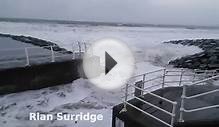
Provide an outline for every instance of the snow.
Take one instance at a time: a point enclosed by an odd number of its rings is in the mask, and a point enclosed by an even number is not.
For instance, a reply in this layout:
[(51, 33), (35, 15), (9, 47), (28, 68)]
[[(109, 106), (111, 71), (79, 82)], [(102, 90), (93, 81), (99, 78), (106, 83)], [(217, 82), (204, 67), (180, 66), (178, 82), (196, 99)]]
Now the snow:
[[(56, 126), (67, 127), (85, 127), (89, 126), (102, 127), (111, 127), (111, 108), (115, 105), (121, 102), (120, 97), (122, 94), (119, 90), (111, 91), (104, 91), (97, 88), (86, 80), (84, 79), (79, 79), (70, 84), (62, 85), (60, 86), (25, 92), (6, 95), (0, 97), (0, 123), (1, 127), (52, 127)], [(82, 41), (91, 43), (99, 39), (112, 37), (113, 38), (118, 39), (126, 43), (132, 50), (136, 59), (136, 67), (135, 74), (139, 74), (150, 71), (162, 68), (171, 60), (183, 56), (201, 52), (202, 50), (197, 47), (168, 44), (162, 44), (162, 42), (171, 40), (182, 39), (218, 38), (219, 38), (219, 30), (210, 30), (206, 29), (204, 30), (198, 29), (168, 28), (144, 27), (123, 27), (101, 26), (54, 24), (22, 23), (0, 22), (0, 33), (7, 33), (17, 35), (33, 36), (34, 37), (47, 40), (52, 41), (67, 49), (71, 50), (71, 46), (66, 46), (66, 44), (77, 43), (77, 41)], [(104, 116), (104, 120), (93, 123), (86, 121), (80, 121), (77, 123), (70, 121), (29, 121), (28, 118), (29, 112), (35, 112), (37, 111), (51, 113), (63, 112), (74, 113), (85, 112), (102, 113)]]

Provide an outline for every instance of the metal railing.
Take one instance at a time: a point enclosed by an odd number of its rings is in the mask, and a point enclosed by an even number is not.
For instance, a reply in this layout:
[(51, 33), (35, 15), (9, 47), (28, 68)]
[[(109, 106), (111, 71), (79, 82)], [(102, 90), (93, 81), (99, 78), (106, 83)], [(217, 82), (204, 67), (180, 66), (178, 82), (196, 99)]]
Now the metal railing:
[[(69, 44), (63, 45), (55, 45), (57, 44), (44, 46), (38, 47), (40, 46), (32, 46), (21, 48), (12, 48), (4, 49), (0, 50), (0, 65), (13, 64), (20, 64), (23, 66), (30, 66), (33, 60), (38, 62), (43, 60), (49, 62), (57, 62), (55, 61), (59, 59), (57, 58), (75, 59), (80, 58), (82, 57), (84, 52), (87, 50), (88, 46), (86, 43), (82, 43), (78, 42), (76, 43)], [(63, 49), (62, 47), (66, 47), (71, 50), (69, 50)]]
[[(123, 89), (122, 87), (122, 91), (124, 94), (124, 96), (122, 96), (124, 108), (120, 111), (122, 112), (126, 112), (127, 110), (127, 105), (128, 105), (145, 114), (168, 126), (173, 127), (176, 118), (176, 108), (177, 102), (173, 101), (151, 92), (157, 89), (174, 86), (175, 87), (181, 87), (185, 85), (183, 84), (193, 83), (199, 81), (204, 77), (211, 77), (217, 75), (218, 70), (196, 70), (190, 71), (192, 70), (178, 69), (169, 69), (163, 68), (165, 69), (160, 69), (142, 74), (134, 76), (129, 81)], [(163, 112), (171, 117), (171, 118), (170, 122), (166, 121), (163, 120), (149, 113), (129, 102), (128, 101), (130, 96), (132, 97), (129, 99), (137, 99), (137, 100), (154, 108)], [(148, 94), (154, 97), (171, 104), (172, 106), (172, 112), (170, 112), (147, 101), (140, 97), (144, 95), (144, 94)], [(136, 95), (136, 90), (140, 91), (140, 94)], [(148, 82), (148, 84), (153, 84), (152, 86), (146, 87)], [(136, 85), (136, 81), (140, 83), (140, 85)], [(134, 90), (130, 90), (130, 88), (134, 88)], [(155, 88), (156, 86), (156, 89), (152, 89), (150, 88)], [(167, 80), (172, 79), (169, 81)], [(169, 84), (174, 84), (172, 85)]]
[(206, 82), (214, 80), (219, 79), (219, 75), (215, 76), (212, 77), (208, 78), (207, 78), (203, 80), (199, 81), (196, 82), (191, 84), (187, 84), (183, 85), (183, 90), (181, 98), (180, 116), (179, 120), (180, 122), (184, 122), (184, 117), (183, 119), (184, 113), (189, 113), (199, 111), (215, 108), (219, 107), (219, 104), (209, 106), (199, 107), (200, 108), (186, 109), (185, 106), (185, 100), (188, 99), (192, 99), (197, 98), (203, 96), (209, 95), (214, 93), (219, 92), (219, 89), (212, 90), (207, 92), (200, 93), (195, 95), (189, 96), (186, 95), (187, 87), (188, 86), (196, 85)]
[(171, 122), (170, 124), (166, 122), (165, 121), (160, 119), (155, 116), (154, 116), (151, 114), (141, 109), (136, 106), (135, 106), (127, 101), (127, 97), (124, 102), (124, 108), (126, 108), (122, 110), (127, 110), (126, 107), (126, 105), (129, 105), (142, 112), (147, 115), (148, 115), (153, 118), (170, 127), (173, 127), (173, 124), (175, 120), (175, 111), (177, 103), (177, 102), (172, 101), (156, 94), (150, 92), (146, 90), (140, 88), (133, 85), (131, 85), (129, 86), (127, 83), (127, 88), (129, 88), (130, 86), (134, 88), (141, 90), (143, 93), (146, 92), (146, 94), (150, 94), (152, 96), (167, 102), (171, 104), (172, 104), (172, 112), (170, 112), (147, 101), (142, 99), (141, 98), (134, 95), (133, 97), (138, 100), (157, 109), (158, 110), (159, 110), (167, 114), (168, 116), (169, 114), (171, 118)]

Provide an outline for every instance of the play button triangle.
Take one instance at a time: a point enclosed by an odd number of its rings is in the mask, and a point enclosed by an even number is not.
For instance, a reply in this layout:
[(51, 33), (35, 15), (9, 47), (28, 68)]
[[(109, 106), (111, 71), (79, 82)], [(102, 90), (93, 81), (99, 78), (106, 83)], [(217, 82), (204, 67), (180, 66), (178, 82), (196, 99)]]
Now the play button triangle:
[(105, 75), (109, 73), (114, 67), (117, 63), (106, 51), (105, 53)]
[(110, 90), (117, 89), (128, 82), (129, 79), (132, 75), (134, 70), (135, 64), (134, 57), (131, 51), (128, 46), (124, 43), (118, 40), (112, 39), (102, 39), (95, 42), (88, 48), (83, 57), (83, 70), (86, 76), (90, 82), (100, 88)]

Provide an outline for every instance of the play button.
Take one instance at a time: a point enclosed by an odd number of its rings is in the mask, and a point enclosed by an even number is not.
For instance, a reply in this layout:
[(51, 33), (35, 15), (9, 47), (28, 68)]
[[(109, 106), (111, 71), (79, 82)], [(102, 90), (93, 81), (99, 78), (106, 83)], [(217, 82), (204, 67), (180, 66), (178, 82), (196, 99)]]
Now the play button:
[(106, 51), (105, 53), (105, 65), (106, 63), (105, 68), (105, 74), (107, 74), (117, 63)]
[(91, 47), (89, 47), (87, 51), (84, 55), (83, 62), (83, 71), (84, 69), (85, 74), (89, 81), (98, 87), (104, 89), (115, 89), (120, 87), (126, 83), (127, 83), (127, 81), (132, 75), (134, 68), (134, 58), (128, 46), (120, 41), (113, 39), (103, 39), (93, 43)]

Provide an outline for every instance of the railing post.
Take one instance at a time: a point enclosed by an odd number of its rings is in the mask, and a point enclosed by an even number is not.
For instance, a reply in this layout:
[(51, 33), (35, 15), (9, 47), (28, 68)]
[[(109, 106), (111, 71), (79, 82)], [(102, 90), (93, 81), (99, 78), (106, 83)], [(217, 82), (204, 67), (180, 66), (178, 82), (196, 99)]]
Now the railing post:
[(218, 74), (219, 70), (219, 69), (216, 69), (214, 75), (215, 76)]
[(140, 90), (143, 89), (143, 81), (141, 81), (143, 80), (139, 81), (135, 83), (135, 87), (136, 87), (134, 92), (134, 96), (138, 97), (143, 95), (144, 91)]
[(184, 114), (183, 115), (185, 108), (185, 106), (184, 108), (185, 104), (186, 90), (186, 85), (183, 85), (183, 90), (181, 98), (181, 104), (180, 111), (180, 115), (179, 122), (184, 122), (183, 116)]
[(50, 47), (51, 51), (51, 59), (52, 57), (51, 62), (55, 62), (55, 57), (54, 53), (53, 46)]
[(79, 54), (80, 59), (81, 57), (81, 44), (82, 43), (78, 42)]
[(92, 45), (89, 45), (89, 50), (90, 48), (91, 55), (93, 55), (93, 49)]
[(182, 80), (183, 75), (184, 71), (182, 68), (181, 71), (179, 82), (179, 86), (181, 86)]
[[(204, 79), (208, 78), (209, 76), (210, 78), (209, 74), (210, 70), (209, 72), (207, 69), (203, 72), (206, 73), (204, 75)], [(210, 83), (210, 79), (209, 81), (203, 83), (204, 86), (207, 82), (207, 84)]]
[(208, 78), (208, 73), (207, 69), (203, 72), (205, 73), (204, 78)]
[(73, 42), (72, 45), (72, 59), (75, 59), (74, 46)]
[(125, 103), (127, 101), (128, 97), (128, 90), (129, 84), (127, 82), (125, 90)]
[[(144, 87), (146, 78), (146, 74), (143, 74), (142, 85), (142, 89), (146, 88)], [(142, 90), (142, 94), (143, 96), (143, 92)]]
[(211, 77), (218, 75), (217, 74), (217, 70), (214, 70), (212, 73)]
[(125, 89), (125, 96), (123, 106), (124, 106), (123, 109), (118, 113), (126, 112), (127, 110), (127, 104), (126, 103), (128, 99), (128, 92), (129, 84), (127, 82)]
[(85, 53), (87, 50), (87, 46), (85, 42), (84, 41), (84, 45)]
[(163, 77), (162, 81), (163, 79), (162, 84), (162, 88), (164, 88), (165, 84), (165, 79), (166, 73), (166, 69), (163, 69)]
[(143, 78), (142, 81), (145, 82), (146, 78), (146, 74), (143, 74)]
[(195, 82), (196, 74), (196, 73), (195, 71), (193, 77), (192, 82)]
[(26, 61), (26, 66), (29, 66), (30, 64), (28, 51), (28, 48), (25, 48)]
[(171, 118), (171, 124), (173, 127), (175, 120), (176, 114), (176, 110), (177, 102), (174, 102), (173, 105), (172, 110), (172, 114), (173, 114)]

